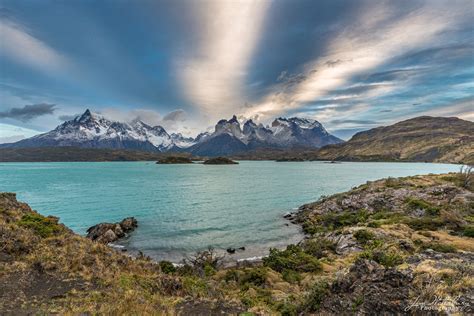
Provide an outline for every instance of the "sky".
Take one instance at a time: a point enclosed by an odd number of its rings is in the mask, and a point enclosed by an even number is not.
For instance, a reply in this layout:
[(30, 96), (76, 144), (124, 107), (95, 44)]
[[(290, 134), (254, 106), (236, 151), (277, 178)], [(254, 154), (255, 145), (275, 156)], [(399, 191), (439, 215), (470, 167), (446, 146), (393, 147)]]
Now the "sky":
[(220, 119), (235, 115), (268, 124), (276, 117), (300, 116), (318, 120), (332, 133), (346, 140), (356, 132), (422, 115), (458, 117), (474, 121), (474, 0), (398, 0), (390, 1), (358, 0), (135, 0), (84, 0), (80, 1), (52, 0), (0, 0), (0, 143), (11, 142), (47, 131), (89, 109), (115, 119), (125, 121), (139, 118), (149, 124), (162, 126), (169, 131), (191, 136), (211, 128)]

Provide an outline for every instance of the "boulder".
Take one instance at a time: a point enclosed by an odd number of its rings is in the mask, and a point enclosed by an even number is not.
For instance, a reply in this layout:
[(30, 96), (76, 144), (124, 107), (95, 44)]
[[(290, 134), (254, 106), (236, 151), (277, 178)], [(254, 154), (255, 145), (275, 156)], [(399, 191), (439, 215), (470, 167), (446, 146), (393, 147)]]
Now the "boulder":
[(128, 232), (132, 231), (136, 228), (138, 227), (138, 223), (136, 219), (133, 217), (129, 217), (124, 219), (120, 222), (120, 226), (124, 232)]
[(124, 219), (118, 223), (100, 223), (91, 227), (87, 231), (87, 238), (102, 243), (107, 244), (115, 241), (126, 236), (126, 234), (134, 230), (138, 226), (137, 221), (134, 217), (129, 217)]

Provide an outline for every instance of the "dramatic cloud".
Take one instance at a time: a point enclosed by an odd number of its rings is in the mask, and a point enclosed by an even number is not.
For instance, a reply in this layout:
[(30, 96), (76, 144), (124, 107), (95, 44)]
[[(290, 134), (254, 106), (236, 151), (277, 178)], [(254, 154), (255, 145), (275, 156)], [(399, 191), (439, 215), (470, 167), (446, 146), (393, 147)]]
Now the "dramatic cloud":
[[(454, 8), (450, 10), (443, 10), (439, 2), (430, 3), (415, 10), (398, 16), (396, 10), (387, 2), (376, 5), (371, 1), (369, 6), (363, 10), (359, 18), (329, 43), (326, 55), (318, 58), (306, 67), (319, 70), (308, 76), (298, 84), (291, 91), (276, 95), (272, 94), (264, 99), (259, 105), (246, 112), (251, 115), (257, 113), (269, 116), (289, 111), (303, 106), (329, 94), (338, 87), (343, 87), (355, 76), (372, 70), (395, 58), (420, 47), (441, 41), (447, 36), (456, 23), (461, 24), (473, 16), (460, 8)], [(328, 108), (317, 116), (323, 119), (328, 119), (338, 111), (336, 107)], [(344, 93), (359, 92), (368, 86), (348, 88)], [(388, 94), (397, 87), (385, 86), (381, 94)], [(389, 76), (393, 77), (410, 71), (385, 73), (385, 79)], [(366, 110), (368, 106), (361, 104), (355, 104), (353, 109)], [(352, 111), (344, 113), (353, 115)]]
[(186, 119), (186, 113), (184, 110), (178, 109), (180, 110), (173, 111), (165, 115), (163, 118), (164, 121), (174, 121), (176, 122), (181, 121), (185, 121)]
[[(165, 1), (145, 0), (126, 4), (119, 1), (34, 1), (2, 0), (0, 15), (0, 114), (10, 116), (10, 108), (20, 109), (26, 104), (62, 104), (53, 115), (44, 115), (30, 121), (27, 115), (17, 118), (16, 125), (43, 131), (53, 129), (61, 120), (74, 118), (69, 114), (82, 113), (87, 106), (118, 120), (129, 121), (137, 118), (151, 125), (161, 125), (171, 132), (182, 132), (193, 136), (215, 124), (217, 120), (235, 115), (254, 119), (265, 124), (277, 116), (304, 116), (320, 120), (330, 131), (339, 131), (345, 135), (357, 130), (425, 114), (457, 116), (472, 119), (470, 98), (474, 95), (474, 13), (471, 0), (411, 0), (407, 1), (339, 0), (300, 0), (296, 1), (240, 0)], [(0, 130), (2, 138), (21, 134)]]
[(184, 92), (190, 101), (212, 118), (228, 115), (244, 102), (244, 82), (248, 67), (257, 42), (260, 38), (262, 25), (270, 2), (266, 1), (236, 0), (232, 1), (213, 0), (205, 2), (198, 1), (192, 2), (197, 6), (193, 9), (199, 14), (199, 25), (197, 30), (200, 34), (198, 47), (183, 59), (177, 61), (177, 71), (183, 86)]
[(10, 59), (25, 65), (31, 67), (47, 72), (53, 72), (64, 71), (68, 64), (68, 62), (65, 57), (33, 35), (24, 27), (18, 24), (13, 23), (4, 17), (0, 17), (0, 31), (1, 37), (0, 54), (5, 56)]
[(13, 108), (7, 111), (0, 112), (0, 118), (9, 118), (17, 120), (24, 122), (27, 122), (33, 119), (44, 115), (53, 114), (56, 108), (56, 104), (39, 103), (41, 104), (26, 105), (21, 108)]

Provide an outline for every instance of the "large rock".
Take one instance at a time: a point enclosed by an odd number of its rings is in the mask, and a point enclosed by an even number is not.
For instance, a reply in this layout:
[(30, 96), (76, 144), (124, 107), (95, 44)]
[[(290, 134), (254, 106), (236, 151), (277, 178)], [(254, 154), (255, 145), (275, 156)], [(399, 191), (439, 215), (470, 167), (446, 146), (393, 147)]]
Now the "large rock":
[(91, 227), (87, 230), (87, 238), (102, 243), (107, 244), (111, 242), (115, 241), (126, 236), (126, 234), (134, 230), (138, 226), (137, 221), (134, 217), (129, 217), (124, 219), (118, 223), (102, 223), (95, 225)]

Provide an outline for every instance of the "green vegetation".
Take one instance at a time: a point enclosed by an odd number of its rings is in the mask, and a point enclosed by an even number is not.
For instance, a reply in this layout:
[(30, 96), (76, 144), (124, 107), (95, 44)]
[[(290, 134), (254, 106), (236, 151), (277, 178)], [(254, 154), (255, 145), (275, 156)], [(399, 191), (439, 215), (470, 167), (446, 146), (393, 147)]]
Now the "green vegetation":
[(334, 252), (336, 248), (336, 246), (334, 242), (325, 238), (317, 238), (306, 241), (303, 245), (304, 251), (309, 254), (310, 254), (315, 257), (320, 258), (324, 257), (329, 252)]
[(408, 197), (405, 201), (409, 207), (413, 210), (415, 210), (420, 209), (425, 211), (427, 215), (433, 216), (438, 215), (439, 215), (440, 209), (440, 208), (429, 203), (421, 199), (417, 199), (412, 197)]
[(18, 224), (20, 226), (29, 228), (34, 230), (36, 234), (44, 238), (50, 237), (55, 235), (64, 231), (64, 228), (58, 224), (58, 219), (53, 217), (44, 217), (38, 214), (33, 213), (23, 215)]
[(371, 232), (367, 230), (363, 229), (362, 230), (358, 230), (358, 231), (354, 233), (354, 236), (358, 242), (364, 245), (368, 243), (369, 241), (374, 239), (375, 237), (375, 235)]
[(305, 302), (303, 305), (305, 310), (309, 312), (314, 312), (318, 311), (323, 300), (328, 293), (329, 291), (329, 285), (327, 282), (321, 281), (320, 282), (316, 282), (312, 287), (310, 291), (305, 300)]
[(351, 226), (356, 225), (360, 223), (365, 223), (369, 217), (369, 214), (366, 210), (362, 209), (357, 211), (346, 211), (339, 213), (328, 213), (317, 217), (318, 223), (318, 231), (330, 231), (339, 229), (347, 226)]
[(404, 261), (402, 255), (396, 251), (391, 249), (387, 250), (377, 249), (367, 249), (358, 256), (361, 258), (373, 260), (378, 263), (386, 267), (393, 267), (402, 264)]
[(269, 267), (276, 271), (281, 272), (285, 270), (292, 270), (300, 272), (316, 272), (321, 271), (321, 263), (314, 257), (308, 253), (304, 252), (302, 248), (296, 245), (289, 245), (286, 249), (281, 251), (277, 249), (270, 249), (270, 253), (269, 256), (263, 259), (264, 265)]
[(159, 264), (160, 267), (162, 272), (167, 274), (171, 274), (176, 272), (177, 270), (176, 268), (171, 262), (167, 261), (160, 261)]
[(427, 244), (425, 244), (421, 247), (424, 249), (431, 249), (438, 252), (447, 253), (453, 253), (457, 252), (457, 248), (452, 245), (435, 242), (431, 242)]

